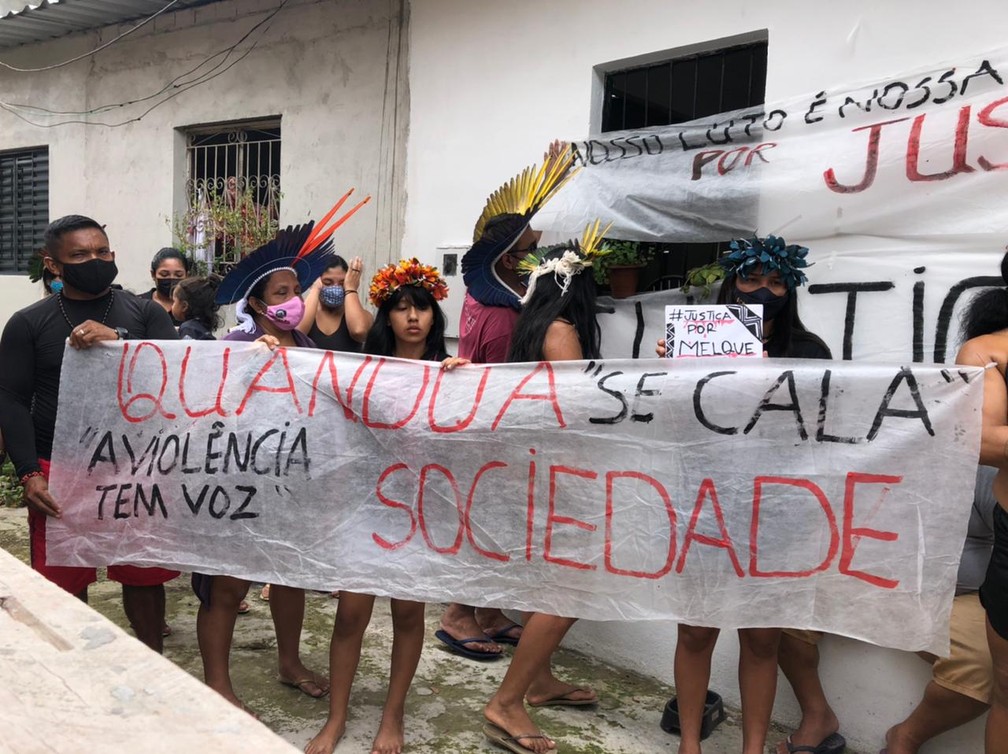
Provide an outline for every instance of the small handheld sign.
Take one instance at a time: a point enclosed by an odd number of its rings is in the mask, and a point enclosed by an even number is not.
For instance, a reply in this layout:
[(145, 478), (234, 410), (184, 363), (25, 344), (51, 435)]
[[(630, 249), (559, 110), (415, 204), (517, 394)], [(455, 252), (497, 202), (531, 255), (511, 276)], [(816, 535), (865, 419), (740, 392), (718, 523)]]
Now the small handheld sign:
[(763, 330), (762, 305), (725, 304), (721, 305), (676, 305), (666, 306), (666, 358), (692, 358), (725, 356), (761, 358), (763, 354)]

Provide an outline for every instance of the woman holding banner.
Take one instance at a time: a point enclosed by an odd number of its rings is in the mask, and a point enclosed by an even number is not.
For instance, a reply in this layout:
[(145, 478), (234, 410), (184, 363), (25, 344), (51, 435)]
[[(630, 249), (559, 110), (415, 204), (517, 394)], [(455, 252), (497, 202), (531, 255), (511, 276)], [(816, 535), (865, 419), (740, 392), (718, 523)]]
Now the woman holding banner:
[[(805, 328), (797, 313), (796, 289), (807, 281), (805, 273), (807, 248), (788, 244), (781, 237), (772, 236), (732, 241), (731, 251), (719, 260), (727, 273), (718, 296), (718, 304), (762, 305), (764, 356), (774, 357), (830, 359), (832, 355), (824, 342)], [(787, 643), (790, 660), (783, 669), (794, 686), (793, 671), (800, 675), (806, 667), (814, 675), (818, 662), (817, 637), (808, 632), (786, 630), (784, 639), (780, 628), (744, 628), (738, 630), (740, 647), (739, 678), (742, 706), (744, 754), (760, 754), (764, 749), (776, 690), (778, 649), (782, 641)], [(713, 653), (721, 629), (679, 624), (674, 673), (681, 728), (680, 754), (699, 754), (701, 750), (701, 728)], [(788, 751), (842, 752), (845, 743), (835, 730), (819, 744), (806, 747), (790, 740), (782, 744)], [(659, 356), (665, 356), (665, 340), (660, 340), (656, 349)]]
[[(993, 482), (993, 490), (999, 504), (994, 511), (995, 542), (985, 579), (980, 589), (980, 598), (987, 615), (987, 638), (994, 665), (994, 685), (990, 711), (986, 723), (985, 754), (1008, 754), (1008, 385), (1008, 288), (999, 288), (981, 294), (974, 299), (964, 321), (963, 334), (967, 339), (957, 355), (956, 363), (987, 368), (984, 377), (983, 422), (979, 463), (997, 467), (998, 473)], [(1002, 277), (1008, 285), (1008, 253), (1001, 261)]]
[[(595, 259), (606, 253), (598, 247), (607, 229), (600, 232), (598, 221), (586, 229), (582, 241), (529, 254), (519, 265), (519, 270), (529, 272), (528, 286), (512, 338), (509, 361), (522, 362), (597, 359), (600, 355), (600, 329), (596, 319), (595, 286), (590, 269)], [(545, 752), (555, 749), (555, 742), (540, 732), (525, 708), (525, 700), (532, 706), (586, 706), (596, 704), (599, 699), (592, 689), (563, 683), (554, 677), (550, 665), (550, 658), (576, 619), (537, 613), (527, 618), (521, 638), (501, 686), (485, 707), (483, 732), (492, 743), (514, 752)]]
[[(280, 231), (274, 239), (241, 259), (220, 283), (215, 300), (220, 305), (236, 303), (237, 326), (223, 340), (265, 343), (271, 350), (280, 347), (315, 347), (311, 340), (296, 329), (305, 309), (300, 294), (318, 278), (327, 267), (332, 257), (331, 233), (365, 203), (367, 198), (329, 226), (329, 221), (349, 196), (349, 191), (317, 226), (314, 222)], [(236, 618), (250, 583), (247, 579), (223, 575), (212, 576), (194, 573), (192, 577), (193, 588), (201, 602), (197, 617), (197, 635), (207, 684), (235, 705), (245, 709), (233, 688), (230, 675), (229, 658)], [(304, 615), (304, 589), (275, 585), (269, 602), (277, 639), (278, 661), (278, 681), (315, 699), (329, 692), (329, 680), (305, 667), (300, 657), (300, 638)]]
[[(448, 356), (444, 339), (446, 320), (438, 302), (447, 296), (447, 286), (435, 267), (421, 264), (415, 257), (383, 268), (376, 273), (370, 285), (370, 300), (379, 310), (365, 341), (364, 354), (427, 361), (441, 361), (444, 370), (469, 361)], [(331, 754), (345, 732), (351, 688), (360, 659), (364, 633), (371, 619), (375, 596), (342, 590), (340, 594), (330, 647), (330, 675), (332, 682), (329, 713), (323, 728), (305, 747), (306, 754)], [(425, 630), (423, 602), (391, 598), (393, 640), (389, 684), (380, 724), (371, 748), (372, 754), (399, 754), (404, 744), (405, 700), (421, 656)]]

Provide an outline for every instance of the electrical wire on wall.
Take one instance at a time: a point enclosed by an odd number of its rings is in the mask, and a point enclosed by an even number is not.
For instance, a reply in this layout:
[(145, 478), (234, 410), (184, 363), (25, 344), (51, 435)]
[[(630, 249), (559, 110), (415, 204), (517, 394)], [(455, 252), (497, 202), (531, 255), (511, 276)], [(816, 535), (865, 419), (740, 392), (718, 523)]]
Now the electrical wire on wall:
[[(52, 128), (74, 124), (98, 126), (109, 128), (117, 128), (137, 122), (154, 110), (172, 99), (225, 73), (253, 52), (269, 30), (275, 17), (292, 0), (283, 0), (280, 4), (241, 36), (236, 42), (206, 57), (197, 65), (168, 82), (157, 91), (142, 97), (120, 102), (103, 105), (84, 111), (60, 111), (30, 105), (0, 101), (0, 107), (26, 123), (39, 128)], [(158, 100), (137, 116), (113, 123), (90, 120), (87, 116), (140, 104), (152, 100)], [(21, 112), (55, 116), (76, 116), (72, 118), (52, 123), (37, 122)], [(195, 74), (215, 60), (217, 61), (207, 70), (190, 79)], [(238, 51), (239, 46), (251, 39), (248, 48)], [(107, 47), (107, 44), (77, 59), (85, 57)], [(32, 70), (45, 71), (63, 64)], [(113, 42), (122, 38), (125, 34), (116, 38)]]
[(0, 67), (16, 72), (24, 73), (43, 72), (59, 68), (79, 61), (98, 53), (131, 34), (170, 9), (181, 0), (171, 0), (166, 5), (150, 16), (144, 19), (135, 26), (119, 35), (108, 42), (88, 52), (62, 62), (38, 68), (22, 68), (11, 65), (0, 60)]

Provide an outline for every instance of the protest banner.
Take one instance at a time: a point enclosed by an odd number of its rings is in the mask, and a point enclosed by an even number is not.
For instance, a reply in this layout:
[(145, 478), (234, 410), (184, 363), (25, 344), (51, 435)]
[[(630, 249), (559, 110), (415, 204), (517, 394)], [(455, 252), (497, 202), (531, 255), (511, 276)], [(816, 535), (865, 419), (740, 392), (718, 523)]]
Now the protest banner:
[[(819, 91), (685, 124), (609, 133), (572, 143), (580, 171), (536, 217), (536, 226), (560, 237), (576, 237), (589, 221), (614, 222), (609, 237), (654, 242), (711, 242), (774, 232), (810, 248), (809, 286), (799, 291), (801, 317), (831, 348), (836, 358), (943, 362), (954, 357), (960, 317), (970, 296), (983, 286), (1003, 285), (998, 268), (1008, 237), (1008, 214), (1001, 208), (1008, 188), (1008, 47), (925, 69), (882, 75), (875, 82), (824, 87)], [(640, 305), (650, 351), (663, 326), (662, 295), (612, 303), (617, 312)], [(632, 340), (633, 329), (603, 318), (617, 346)]]
[(666, 358), (733, 357), (761, 358), (763, 354), (763, 305), (726, 304), (718, 305), (666, 306), (665, 323)]
[(65, 513), (46, 528), (50, 563), (67, 565), (156, 564), (320, 589), (345, 589), (412, 599), (501, 606), (597, 619), (677, 619), (700, 625), (815, 627), (894, 647), (942, 652), (947, 644), (948, 610), (971, 502), (979, 439), (982, 370), (778, 360), (630, 360), (474, 366), (443, 372), (437, 364), (249, 344), (128, 341), (65, 353), (51, 486)]

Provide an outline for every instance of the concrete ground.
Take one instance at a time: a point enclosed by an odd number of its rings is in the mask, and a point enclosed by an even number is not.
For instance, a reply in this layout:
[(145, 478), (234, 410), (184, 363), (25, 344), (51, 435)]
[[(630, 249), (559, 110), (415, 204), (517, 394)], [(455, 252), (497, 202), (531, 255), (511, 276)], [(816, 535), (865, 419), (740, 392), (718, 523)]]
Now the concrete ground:
[[(602, 700), (596, 709), (537, 709), (532, 717), (557, 741), (559, 753), (578, 754), (676, 752), (678, 738), (661, 730), (659, 723), (664, 705), (674, 691), (653, 679), (613, 667), (598, 659), (562, 649), (554, 656), (558, 677), (592, 685)], [(447, 754), (496, 751), (481, 734), (482, 706), (502, 679), (509, 661), (484, 663), (463, 659), (444, 651), (433, 637), (441, 611), (440, 605), (430, 605), (427, 610), (428, 640), (410, 694), (407, 711), (407, 751), (417, 754)], [(251, 612), (238, 618), (232, 655), (232, 674), (237, 692), (270, 728), (301, 749), (326, 720), (327, 698), (317, 701), (276, 682), (275, 641), (267, 603), (260, 600), (255, 586), (249, 593)], [(369, 753), (384, 696), (392, 636), (387, 600), (379, 600), (366, 639), (351, 704), (347, 734), (337, 748), (338, 754)], [(188, 578), (182, 577), (167, 585), (168, 620), (174, 632), (165, 641), (165, 655), (190, 674), (203, 678), (195, 633), (196, 598), (190, 590)], [(309, 667), (325, 672), (328, 661), (328, 647), (337, 601), (324, 594), (308, 593), (301, 654)], [(28, 558), (26, 511), (0, 507), (0, 546), (26, 562)], [(703, 745), (707, 754), (735, 754), (742, 749), (738, 710), (728, 709), (728, 718)], [(118, 585), (101, 579), (90, 590), (90, 605), (119, 625), (125, 626)], [(779, 741), (787, 733), (775, 725), (768, 740)]]

